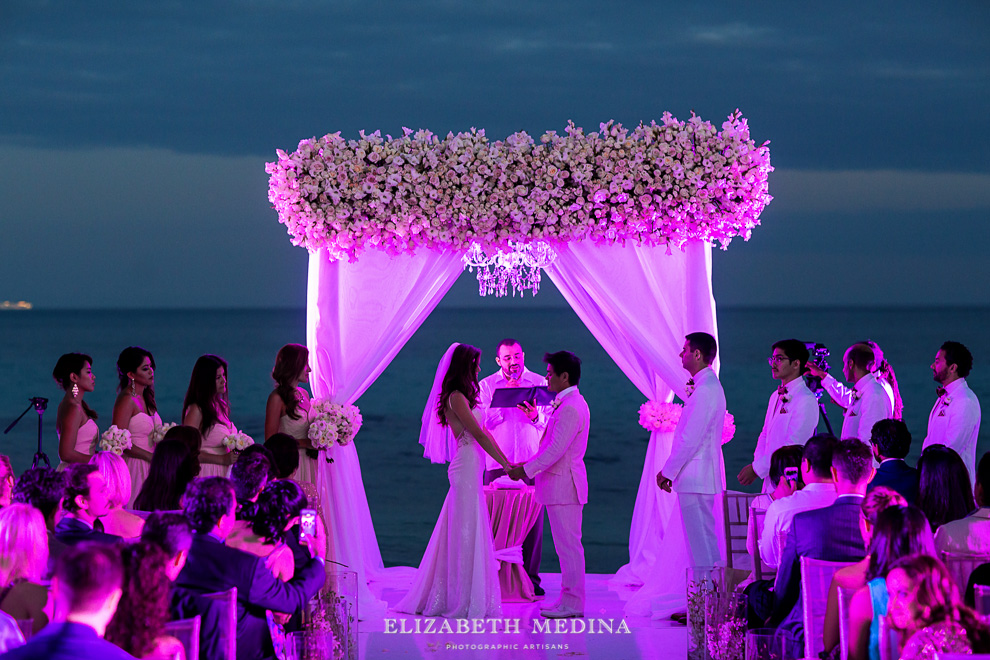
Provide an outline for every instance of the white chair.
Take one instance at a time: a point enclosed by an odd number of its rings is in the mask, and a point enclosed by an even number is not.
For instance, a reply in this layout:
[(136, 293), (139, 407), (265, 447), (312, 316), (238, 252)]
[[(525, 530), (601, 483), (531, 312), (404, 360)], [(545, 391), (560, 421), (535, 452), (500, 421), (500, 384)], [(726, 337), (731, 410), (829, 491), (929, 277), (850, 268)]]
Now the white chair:
[(839, 630), (840, 660), (848, 660), (851, 634), (850, 629), (850, 622), (849, 618), (851, 602), (856, 590), (843, 587), (838, 587), (838, 606)]
[(979, 585), (974, 585), (974, 608), (979, 614), (985, 618), (990, 618), (990, 586), (977, 584)]
[(186, 660), (199, 660), (199, 649), (201, 618), (199, 614), (191, 618), (172, 621), (165, 625), (165, 633), (174, 637), (182, 644), (185, 650), (185, 656)]
[(743, 568), (735, 557), (746, 557), (748, 553), (746, 546), (750, 504), (757, 494), (739, 492), (735, 491), (725, 491), (723, 498), (723, 514), (727, 553), (726, 554), (728, 568)]
[(763, 534), (766, 511), (756, 511), (751, 519), (751, 523), (754, 527), (754, 537), (756, 541), (754, 550), (755, 554), (752, 558), (754, 569), (754, 579), (759, 580), (769, 580), (773, 581), (775, 579), (776, 571), (768, 566), (763, 562), (759, 552), (760, 541)]
[(802, 556), (800, 560), (801, 584), (801, 596), (803, 612), (804, 634), (804, 658), (817, 658), (824, 649), (823, 633), (829, 588), (834, 574), (838, 569), (852, 564), (854, 562), (833, 562), (813, 559)]
[(221, 629), (220, 633), (221, 647), (224, 651), (223, 656), (220, 660), (236, 660), (237, 656), (236, 648), (237, 644), (237, 587), (221, 592), (203, 594), (210, 599), (221, 601), (224, 605), (224, 614), (221, 620)]
[(882, 616), (880, 620), (878, 640), (879, 646), (879, 654), (880, 660), (899, 660), (900, 656), (900, 635), (899, 631), (889, 624), (887, 616)]
[(960, 594), (964, 593), (967, 587), (970, 575), (976, 567), (982, 564), (990, 562), (990, 555), (984, 554), (969, 554), (950, 552), (942, 552), (942, 559), (960, 591)]

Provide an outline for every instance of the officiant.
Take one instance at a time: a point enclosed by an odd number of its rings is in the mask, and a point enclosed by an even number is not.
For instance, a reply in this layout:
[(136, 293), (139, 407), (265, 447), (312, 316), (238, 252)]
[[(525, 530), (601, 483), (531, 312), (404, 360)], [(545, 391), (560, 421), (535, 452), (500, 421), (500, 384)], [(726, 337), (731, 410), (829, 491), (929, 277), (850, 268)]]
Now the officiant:
[[(511, 338), (506, 338), (499, 343), (496, 353), (496, 360), (499, 370), (480, 381), (480, 405), (486, 410), (484, 423), (511, 464), (525, 463), (536, 454), (547, 420), (541, 406), (536, 406), (526, 401), (514, 408), (492, 407), (493, 392), (503, 388), (525, 388), (546, 386), (546, 378), (528, 370), (524, 365), (525, 354), (519, 342)], [(540, 585), (539, 569), (542, 555), (543, 515), (542, 510), (536, 522), (525, 538), (522, 547), (524, 567), (532, 581), (536, 595), (545, 595)], [(483, 480), (486, 485), (505, 474), (495, 461), (486, 456), (486, 469)], [(525, 479), (527, 485), (533, 486), (533, 479)]]

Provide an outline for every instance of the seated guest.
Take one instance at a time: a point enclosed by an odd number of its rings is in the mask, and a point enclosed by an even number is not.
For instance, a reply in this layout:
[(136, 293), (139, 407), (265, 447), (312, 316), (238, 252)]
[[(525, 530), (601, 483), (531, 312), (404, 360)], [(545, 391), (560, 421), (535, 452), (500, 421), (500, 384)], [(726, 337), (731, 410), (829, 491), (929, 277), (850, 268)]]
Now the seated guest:
[[(186, 442), (173, 438), (165, 438), (155, 446), (150, 463), (147, 477), (134, 503), (135, 510), (147, 511), (177, 510), (181, 508), (180, 500), (189, 482), (195, 477), (199, 467), (198, 454), (192, 454)], [(198, 435), (198, 430), (191, 427), (182, 427), (190, 429)], [(167, 434), (179, 427), (173, 427)]]
[(55, 537), (54, 532), (56, 515), (61, 511), (65, 490), (64, 473), (48, 468), (33, 468), (24, 472), (14, 487), (12, 498), (13, 502), (31, 505), (43, 515), (47, 532), (49, 556), (49, 564), (45, 574), (46, 579), (53, 574), (55, 561), (67, 546)]
[(830, 561), (853, 562), (861, 560), (866, 554), (859, 526), (861, 506), (866, 488), (874, 473), (872, 451), (867, 445), (853, 438), (838, 442), (832, 454), (832, 474), (837, 496), (832, 505), (795, 514), (787, 539), (784, 544), (782, 560), (774, 584), (775, 606), (768, 623), (790, 633), (792, 642), (798, 650), (803, 646), (803, 628), (800, 589), (800, 557)]
[[(293, 437), (283, 433), (277, 433), (265, 440), (264, 447), (269, 450), (276, 474), (276, 479), (287, 479), (292, 478), (299, 466), (300, 455), (298, 443)], [(318, 491), (313, 483), (305, 480), (297, 482), (303, 490), (306, 495), (311, 507), (319, 511)]]
[(167, 577), (172, 583), (169, 607), (172, 619), (177, 620), (191, 618), (197, 616), (201, 616), (200, 637), (200, 655), (205, 658), (221, 658), (223, 653), (220, 634), (223, 616), (223, 603), (174, 584), (185, 565), (192, 542), (192, 531), (184, 514), (172, 512), (153, 512), (147, 519), (141, 537), (143, 541), (157, 544), (167, 555), (166, 570)]
[[(877, 522), (870, 544), (869, 564), (864, 576), (865, 582), (854, 595), (850, 604), (849, 625), (851, 633), (848, 642), (849, 657), (858, 660), (879, 660), (880, 620), (887, 615), (888, 596), (886, 578), (891, 566), (899, 559), (916, 554), (930, 554), (934, 552), (934, 541), (928, 523), (920, 509), (912, 505), (888, 507), (877, 516)], [(839, 633), (836, 627), (836, 641)]]
[[(790, 445), (781, 447), (774, 451), (771, 458), (768, 476), (769, 480), (772, 485), (772, 492), (759, 494), (750, 502), (746, 545), (749, 556), (756, 556), (757, 550), (757, 537), (762, 538), (765, 524), (765, 516), (757, 522), (757, 512), (765, 512), (771, 503), (793, 494), (799, 487), (799, 474), (793, 479), (784, 478), (785, 469), (791, 468), (799, 472), (802, 459), (803, 445)], [(760, 528), (755, 528), (758, 523)]]
[(11, 503), (12, 493), (15, 482), (15, 475), (8, 457), (4, 455), (0, 455), (0, 508), (5, 507)]
[(105, 451), (98, 451), (90, 458), (89, 463), (97, 467), (106, 484), (106, 488), (109, 505), (109, 511), (101, 520), (106, 533), (120, 536), (128, 539), (138, 537), (144, 523), (144, 519), (123, 508), (131, 499), (131, 476), (126, 463), (123, 458), (111, 452)]
[(163, 440), (176, 440), (186, 445), (190, 453), (193, 457), (192, 464), (194, 473), (192, 479), (199, 475), (201, 466), (199, 462), (198, 457), (202, 449), (202, 444), (203, 440), (202, 435), (198, 428), (192, 426), (178, 425), (169, 429), (164, 435)]
[(971, 554), (990, 554), (990, 452), (983, 454), (978, 466), (974, 493), (975, 503), (979, 508), (967, 517), (946, 523), (939, 527), (935, 536), (936, 547), (941, 552), (951, 552)]
[(259, 557), (228, 547), (224, 543), (236, 521), (236, 501), (230, 480), (220, 477), (201, 478), (191, 483), (183, 500), (184, 511), (194, 532), (193, 541), (186, 564), (179, 576), (177, 584), (200, 593), (219, 592), (236, 586), (238, 590), (238, 614), (237, 639), (239, 660), (267, 659), (275, 657), (264, 610), (287, 613), (299, 611), (321, 587), (325, 578), (325, 540), (318, 534), (307, 544), (313, 554), (310, 561), (287, 583), (275, 578)]
[(80, 543), (77, 547), (68, 548), (59, 559), (52, 582), (52, 590), (55, 607), (54, 621), (23, 645), (5, 655), (4, 660), (133, 660), (132, 656), (102, 638), (120, 600), (123, 572), (118, 547), (97, 543)]
[(307, 505), (307, 500), (298, 484), (290, 480), (280, 480), (270, 484), (255, 498), (257, 502), (249, 503), (242, 511), (243, 519), (238, 521), (227, 538), (226, 545), (260, 557), (270, 557), (266, 564), (277, 578), (287, 581), (292, 578), (295, 570), (292, 552), (286, 544), (293, 528), (298, 524), (301, 512)]
[(860, 530), (864, 543), (868, 550), (867, 556), (860, 562), (837, 570), (830, 584), (824, 628), (824, 643), (826, 652), (830, 652), (839, 644), (838, 591), (839, 587), (849, 590), (860, 590), (868, 581), (867, 575), (872, 557), (871, 544), (879, 513), (888, 507), (906, 505), (905, 499), (898, 493), (886, 487), (878, 487), (868, 493), (861, 504)]
[(899, 560), (892, 565), (887, 577), (887, 587), (889, 595), (888, 619), (895, 628), (901, 631), (901, 660), (934, 660), (941, 654), (990, 653), (990, 630), (985, 622), (971, 609), (962, 603), (956, 586), (946, 567), (938, 559), (925, 555), (913, 555)]
[(924, 449), (918, 462), (919, 476), (919, 493), (917, 504), (927, 516), (934, 532), (945, 523), (964, 518), (976, 509), (973, 489), (968, 472), (962, 460), (955, 451), (942, 445), (932, 445)]
[(787, 497), (774, 501), (767, 509), (764, 532), (760, 540), (760, 554), (764, 562), (773, 569), (779, 566), (783, 552), (781, 544), (788, 536), (793, 518), (797, 513), (827, 506), (836, 500), (836, 490), (832, 475), (832, 453), (837, 441), (831, 435), (816, 435), (805, 444), (800, 467), (804, 488)]
[(7, 613), (0, 611), (0, 654), (5, 653), (24, 644), (25, 640), (23, 635), (16, 620)]
[(153, 542), (141, 540), (122, 547), (121, 555), (124, 572), (121, 598), (114, 615), (107, 627), (105, 638), (137, 658), (184, 658), (184, 649), (181, 642), (165, 633), (165, 624), (170, 620), (169, 601), (170, 582), (166, 570), (169, 558), (164, 550)]
[(230, 479), (234, 488), (235, 494), (239, 507), (239, 518), (243, 517), (241, 513), (246, 505), (257, 501), (258, 496), (267, 484), (272, 470), (271, 461), (262, 453), (254, 452), (249, 454), (242, 454), (231, 468)]
[(66, 486), (63, 504), (65, 514), (55, 527), (55, 535), (58, 540), (67, 545), (74, 545), (82, 541), (94, 541), (106, 543), (115, 543), (121, 541), (121, 537), (96, 530), (94, 526), (97, 520), (109, 513), (109, 503), (106, 486), (102, 476), (96, 466), (88, 464), (72, 464), (63, 472), (66, 476)]
[(45, 610), (48, 600), (48, 589), (41, 584), (46, 573), (48, 561), (48, 553), (45, 523), (40, 512), (27, 504), (13, 504), (0, 511), (0, 610), (19, 620), (33, 619), (33, 632), (39, 632), (49, 621)]
[(878, 486), (885, 486), (900, 493), (910, 503), (917, 502), (919, 475), (917, 469), (908, 465), (904, 459), (909, 454), (912, 437), (905, 423), (898, 419), (884, 419), (873, 425), (870, 439), (875, 459), (880, 463), (875, 476), (868, 486), (868, 492)]

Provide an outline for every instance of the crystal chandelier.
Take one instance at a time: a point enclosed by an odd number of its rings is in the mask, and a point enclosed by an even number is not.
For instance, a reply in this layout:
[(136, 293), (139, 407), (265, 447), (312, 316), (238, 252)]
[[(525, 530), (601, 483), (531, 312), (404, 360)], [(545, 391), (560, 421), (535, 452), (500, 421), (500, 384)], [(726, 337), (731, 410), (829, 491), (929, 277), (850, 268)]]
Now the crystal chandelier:
[(541, 280), (541, 271), (553, 263), (557, 255), (548, 243), (541, 241), (526, 243), (518, 241), (508, 241), (508, 248), (497, 248), (492, 254), (488, 254), (479, 244), (474, 242), (463, 259), (465, 267), (472, 271), (476, 268), (480, 296), (491, 294), (502, 297), (507, 295), (510, 285), (514, 297), (517, 292), (522, 296), (528, 288), (534, 296), (538, 291)]

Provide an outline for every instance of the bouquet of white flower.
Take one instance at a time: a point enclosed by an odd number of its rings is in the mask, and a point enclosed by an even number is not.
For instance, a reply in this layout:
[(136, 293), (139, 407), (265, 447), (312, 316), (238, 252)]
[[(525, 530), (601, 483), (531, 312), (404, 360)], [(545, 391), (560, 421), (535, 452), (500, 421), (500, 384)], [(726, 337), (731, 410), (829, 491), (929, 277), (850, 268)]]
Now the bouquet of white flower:
[(254, 444), (254, 440), (249, 436), (239, 431), (225, 436), (222, 440), (222, 445), (226, 448), (228, 452), (241, 451)]
[(102, 435), (99, 442), (99, 450), (112, 452), (118, 455), (122, 455), (124, 451), (132, 448), (131, 434), (129, 430), (125, 429), (120, 429), (116, 425), (112, 425)]
[(651, 400), (643, 404), (639, 410), (640, 420), (640, 425), (650, 432), (671, 432), (675, 429), (681, 415), (683, 408), (681, 404), (671, 403), (663, 403)]
[(178, 425), (175, 423), (165, 423), (156, 427), (149, 433), (149, 441), (152, 447), (156, 446), (164, 437), (169, 430)]
[(308, 437), (316, 449), (324, 449), (331, 446), (335, 443), (342, 446), (351, 443), (361, 426), (363, 419), (358, 408), (353, 405), (336, 404), (322, 399), (313, 402), (311, 410), (311, 422), (309, 428)]

